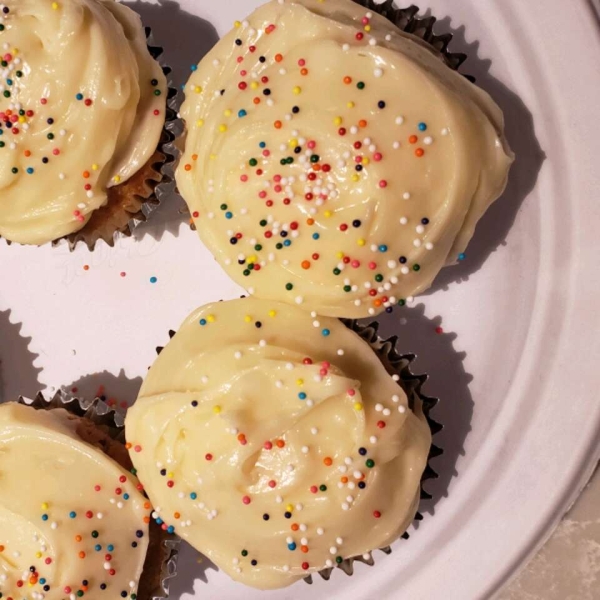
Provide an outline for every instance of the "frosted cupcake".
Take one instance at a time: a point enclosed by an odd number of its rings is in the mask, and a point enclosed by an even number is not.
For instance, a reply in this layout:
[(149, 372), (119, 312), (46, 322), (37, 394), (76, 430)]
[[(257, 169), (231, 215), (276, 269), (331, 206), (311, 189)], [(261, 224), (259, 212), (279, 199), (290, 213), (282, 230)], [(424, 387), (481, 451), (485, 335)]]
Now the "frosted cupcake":
[(0, 405), (0, 471), (3, 475), (0, 492), (0, 598), (26, 598), (51, 600), (74, 599), (81, 597), (149, 600), (160, 586), (163, 551), (159, 541), (149, 529), (150, 504), (140, 491), (139, 481), (120, 465), (129, 463), (126, 448), (88, 419), (76, 417), (63, 409), (39, 410), (20, 404), (8, 403)]
[(82, 239), (91, 246), (100, 238), (111, 242), (115, 231), (125, 231), (131, 219), (141, 214), (143, 204), (151, 199), (155, 185), (163, 178), (159, 168), (166, 160), (159, 147), (166, 116), (167, 83), (161, 67), (151, 55), (140, 19), (132, 10), (112, 0), (26, 0), (7, 0), (0, 12), (0, 156), (0, 236), (11, 242), (39, 245), (68, 236), (72, 241)]
[(461, 258), (480, 218), (503, 191), (513, 157), (503, 134), (503, 114), (489, 96), (445, 64), (442, 55), (418, 38), (402, 32), (388, 20), (348, 0), (273, 0), (259, 9), (225, 36), (194, 70), (186, 87), (186, 99), (181, 112), (188, 128), (185, 152), (177, 173), (178, 187), (188, 204), (199, 235), (232, 278), (257, 297), (288, 302), (330, 316), (360, 317), (373, 315), (427, 289), (442, 267)]
[(370, 345), (336, 318), (314, 318), (297, 307), (250, 298), (208, 305), (192, 313), (161, 353), (144, 382), (138, 399), (126, 417), (126, 434), (132, 460), (156, 511), (154, 515), (236, 580), (259, 589), (278, 588), (390, 544), (404, 532), (415, 516), (420, 494), (420, 482), (431, 446), (431, 433), (419, 398), (390, 375)]

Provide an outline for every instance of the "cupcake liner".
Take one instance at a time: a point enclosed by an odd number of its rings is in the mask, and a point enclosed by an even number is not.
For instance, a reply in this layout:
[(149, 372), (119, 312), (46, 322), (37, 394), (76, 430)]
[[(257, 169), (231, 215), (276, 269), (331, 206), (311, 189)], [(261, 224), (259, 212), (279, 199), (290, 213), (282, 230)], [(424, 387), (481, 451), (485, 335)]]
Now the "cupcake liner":
[[(112, 409), (105, 403), (97, 398), (92, 401), (72, 397), (58, 390), (49, 400), (41, 391), (32, 399), (22, 397), (18, 398), (19, 403), (30, 406), (38, 410), (45, 410), (61, 408), (76, 416), (90, 421), (107, 433), (112, 439), (124, 445), (125, 441), (124, 415)], [(162, 545), (162, 556), (159, 579), (148, 588), (144, 589), (145, 581), (151, 581), (155, 573), (150, 568), (149, 559), (152, 553), (150, 547), (148, 552), (138, 595), (138, 600), (167, 600), (169, 593), (170, 580), (176, 576), (179, 539), (163, 532), (157, 528), (153, 532), (151, 529), (150, 546), (157, 544)]]
[[(380, 338), (378, 334), (379, 324), (376, 320), (365, 325), (355, 319), (340, 319), (343, 324), (356, 333), (370, 345), (390, 375), (394, 377), (408, 397), (409, 406), (412, 410), (420, 405), (433, 437), (444, 427), (432, 418), (430, 413), (438, 403), (440, 399), (427, 396), (422, 391), (422, 387), (427, 380), (429, 376), (425, 374), (414, 374), (411, 370), (411, 365), (416, 358), (416, 354), (401, 354), (396, 350), (397, 336), (392, 336), (386, 339)], [(354, 571), (354, 563), (359, 562), (372, 566), (375, 564), (372, 551), (361, 556), (349, 558), (332, 567), (317, 572), (325, 580), (329, 580), (333, 572), (337, 569), (342, 571), (350, 577)], [(431, 460), (443, 453), (443, 449), (432, 443), (428, 454), (426, 467), (421, 478), (420, 487), (420, 500), (433, 498), (424, 488), (425, 481), (439, 477), (437, 473), (430, 464)], [(389, 554), (393, 551), (390, 546), (377, 549), (385, 554)], [(424, 518), (421, 513), (417, 512), (413, 521), (420, 521)], [(311, 574), (303, 579), (311, 585), (313, 581)], [(176, 334), (176, 330), (168, 330), (169, 340)], [(156, 350), (157, 356), (161, 353), (165, 346), (158, 346)], [(400, 537), (405, 540), (409, 538), (409, 534), (405, 531)]]
[[(439, 399), (427, 396), (422, 392), (422, 386), (428, 380), (428, 375), (422, 374), (414, 374), (411, 370), (411, 366), (416, 357), (414, 354), (400, 354), (396, 349), (398, 335), (385, 339), (380, 338), (378, 334), (379, 323), (375, 321), (368, 324), (361, 324), (358, 320), (341, 319), (344, 325), (356, 333), (369, 344), (387, 370), (397, 381), (400, 386), (407, 395), (409, 406), (412, 410), (420, 404), (433, 436), (444, 427), (431, 417), (430, 413), (437, 404)], [(317, 572), (323, 579), (329, 580), (334, 570), (339, 569), (350, 577), (354, 571), (354, 563), (359, 562), (372, 567), (375, 563), (372, 552), (363, 555), (346, 559), (338, 565)], [(443, 450), (432, 443), (428, 456), (426, 467), (421, 478), (420, 500), (433, 498), (423, 487), (427, 480), (438, 478), (437, 474), (430, 464), (430, 460), (442, 454)], [(389, 554), (393, 551), (390, 546), (377, 549), (385, 554)], [(413, 521), (420, 521), (424, 518), (421, 513), (417, 512)], [(313, 582), (311, 574), (303, 579), (309, 584)], [(409, 534), (404, 532), (400, 538), (408, 540)]]
[[(175, 189), (174, 171), (181, 153), (175, 142), (184, 130), (178, 115), (178, 90), (168, 84), (165, 121), (157, 149), (144, 166), (127, 181), (110, 189), (107, 204), (95, 211), (86, 225), (80, 230), (52, 241), (52, 246), (57, 246), (66, 240), (72, 252), (79, 243), (84, 243), (92, 252), (97, 242), (102, 240), (112, 247), (119, 235), (129, 237), (140, 223), (145, 222), (158, 207)], [(165, 76), (169, 76), (171, 69), (162, 58), (165, 49), (155, 44), (150, 27), (145, 27), (147, 45), (150, 55), (159, 63)], [(136, 193), (128, 194), (127, 191), (135, 183)], [(8, 245), (12, 245), (11, 240), (4, 240)], [(117, 202), (111, 202), (111, 196)]]
[[(168, 84), (165, 121), (157, 149), (147, 163), (129, 180), (110, 189), (107, 205), (95, 211), (90, 220), (82, 229), (52, 242), (54, 246), (66, 239), (72, 252), (79, 242), (85, 243), (90, 251), (93, 251), (97, 241), (102, 240), (112, 247), (119, 234), (126, 237), (131, 236), (136, 226), (146, 220), (173, 191), (175, 186), (174, 171), (180, 153), (174, 142), (183, 130), (177, 114), (178, 94), (177, 89)], [(148, 50), (154, 60), (158, 62), (167, 78), (172, 70), (163, 60), (164, 49), (154, 43), (151, 28), (145, 27)], [(132, 184), (136, 186), (136, 194), (127, 193)], [(111, 201), (111, 196), (119, 204), (116, 208)], [(124, 195), (120, 199), (120, 191)], [(102, 221), (96, 225), (96, 220)]]

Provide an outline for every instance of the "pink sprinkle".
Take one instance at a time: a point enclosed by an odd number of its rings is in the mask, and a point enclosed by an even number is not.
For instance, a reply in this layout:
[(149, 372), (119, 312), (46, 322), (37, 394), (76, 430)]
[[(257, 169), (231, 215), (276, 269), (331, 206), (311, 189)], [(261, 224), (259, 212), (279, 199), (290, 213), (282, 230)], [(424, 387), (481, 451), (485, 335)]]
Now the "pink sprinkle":
[(79, 210), (76, 210), (73, 212), (74, 216), (79, 216), (81, 214)]
[(314, 149), (316, 146), (316, 142), (311, 140), (307, 143), (307, 147), (310, 149)]
[(331, 363), (327, 361), (324, 361), (321, 363), (323, 368), (328, 369), (330, 368), (331, 364)]
[(120, 275), (121, 277), (125, 277), (126, 276), (126, 272), (121, 272)]
[(246, 505), (249, 505), (251, 502), (251, 500), (249, 496), (245, 496), (242, 498), (242, 502)]
[(357, 163), (361, 163), (363, 159), (363, 157), (359, 155), (355, 157), (355, 162)]
[(304, 59), (299, 59), (298, 61), (298, 65), (302, 67), (303, 66), (305, 66), (306, 62)]
[(281, 175), (277, 174), (273, 177), (274, 182), (278, 183), (280, 182), (282, 178)]
[(47, 104), (47, 99), (45, 98), (41, 98), (40, 103), (43, 105)]
[(310, 489), (311, 493), (316, 494), (318, 490), (317, 486), (314, 486), (314, 485), (310, 487)]
[(260, 191), (262, 192), (258, 192), (260, 193), (258, 194), (261, 199), (264, 199), (267, 195), (268, 194), (264, 191)]
[(325, 376), (328, 374), (328, 370), (323, 368), (321, 369), (320, 370), (320, 375), (324, 377)]
[(266, 149), (262, 151), (262, 153), (264, 157), (266, 157), (270, 156), (270, 151)]
[(276, 481), (274, 480), (270, 480), (268, 483), (269, 487), (274, 488), (276, 487)]
[(368, 17), (364, 17), (361, 19), (361, 23), (364, 25), (368, 24), (370, 22)]
[(274, 191), (278, 193), (280, 193), (282, 191), (282, 187), (281, 185), (277, 185), (274, 187)]
[(383, 158), (381, 153), (378, 152), (374, 154), (373, 158), (375, 161), (379, 161)]
[(268, 441), (264, 443), (264, 448), (268, 450), (271, 450), (273, 446), (272, 442)]
[(244, 174), (245, 175), (241, 175), (240, 180), (243, 182), (247, 182), (248, 180), (248, 176)]
[(95, 491), (97, 492), (101, 490), (101, 486), (99, 485), (95, 485), (94, 488)]
[(134, 448), (134, 451), (138, 453), (141, 452), (142, 448), (140, 445), (136, 445)]
[(371, 262), (368, 263), (368, 268), (372, 270), (376, 269), (377, 265), (376, 263), (371, 261)]
[(353, 268), (358, 268), (360, 265), (360, 261), (356, 260), (352, 260), (351, 263), (350, 263)]
[(60, 154), (60, 150), (57, 148), (56, 148), (52, 150), (53, 155), (55, 155), (55, 156)]
[(79, 216), (75, 218), (78, 220), (76, 221), (82, 222), (86, 221), (85, 220), (83, 216)]
[(247, 75), (247, 71), (245, 70), (241, 70), (240, 73), (241, 76), (245, 76)]
[(242, 56), (238, 56), (240, 57), (237, 57), (237, 62), (240, 63), (244, 61), (242, 60), (244, 60)]
[(5, 61), (10, 62), (12, 59), (12, 55), (9, 53), (8, 53), (3, 56), (5, 57), (3, 57)]
[(387, 186), (387, 181), (385, 180), (381, 180), (379, 183), (379, 187), (382, 188), (386, 188)]
[(348, 395), (352, 397), (355, 396), (356, 392), (354, 389), (349, 389), (347, 392)]

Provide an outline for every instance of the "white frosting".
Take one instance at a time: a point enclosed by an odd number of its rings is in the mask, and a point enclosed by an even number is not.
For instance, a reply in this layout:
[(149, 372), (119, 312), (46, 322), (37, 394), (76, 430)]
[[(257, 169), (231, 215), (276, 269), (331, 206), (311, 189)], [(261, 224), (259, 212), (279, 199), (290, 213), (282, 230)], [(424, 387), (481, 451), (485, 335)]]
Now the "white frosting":
[(9, 0), (4, 3), (9, 13), (0, 12), (0, 55), (7, 63), (0, 70), (0, 237), (26, 244), (42, 244), (82, 229), (94, 211), (106, 204), (108, 187), (126, 181), (148, 161), (157, 148), (165, 118), (166, 80), (158, 63), (150, 56), (140, 18), (130, 9), (111, 0)]
[(188, 130), (185, 152), (177, 172), (178, 186), (189, 206), (200, 236), (232, 278), (259, 297), (295, 303), (324, 315), (361, 317), (374, 314), (428, 288), (440, 269), (463, 253), (481, 216), (503, 191), (513, 157), (504, 138), (502, 113), (488, 95), (451, 69), (424, 42), (401, 32), (384, 18), (348, 0), (291, 0), (268, 2), (223, 38), (198, 66), (187, 84), (182, 114)]

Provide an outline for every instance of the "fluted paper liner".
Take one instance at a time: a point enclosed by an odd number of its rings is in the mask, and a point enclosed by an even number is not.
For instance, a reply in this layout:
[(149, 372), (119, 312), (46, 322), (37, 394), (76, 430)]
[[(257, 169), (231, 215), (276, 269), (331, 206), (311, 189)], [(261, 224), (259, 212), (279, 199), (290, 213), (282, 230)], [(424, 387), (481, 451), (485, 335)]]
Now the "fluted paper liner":
[[(176, 575), (178, 549), (180, 541), (177, 537), (167, 534), (151, 521), (150, 530), (150, 542), (137, 596), (138, 600), (166, 600), (169, 595), (169, 587), (171, 579)], [(60, 390), (48, 399), (40, 391), (32, 400), (20, 396), (19, 403), (31, 406), (38, 410), (50, 410), (60, 408), (67, 410), (70, 414), (93, 423), (113, 440), (121, 444), (125, 445), (124, 415), (112, 409), (100, 399), (89, 401), (69, 396)], [(153, 551), (159, 545), (161, 552), (160, 560), (161, 564), (159, 574), (155, 571), (159, 556), (154, 556)]]

